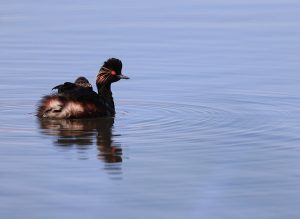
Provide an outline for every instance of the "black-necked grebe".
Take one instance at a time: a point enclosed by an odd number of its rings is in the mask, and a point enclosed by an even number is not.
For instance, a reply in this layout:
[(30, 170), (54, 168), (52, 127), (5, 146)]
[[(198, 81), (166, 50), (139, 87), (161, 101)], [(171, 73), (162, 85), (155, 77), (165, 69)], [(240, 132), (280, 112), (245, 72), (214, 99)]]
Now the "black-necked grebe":
[(111, 116), (115, 116), (115, 108), (111, 90), (111, 84), (120, 80), (121, 79), (129, 79), (128, 77), (121, 74), (122, 67), (122, 63), (119, 59), (111, 58), (104, 62), (104, 63), (96, 77), (96, 82), (98, 93), (94, 92), (90, 83), (85, 77), (80, 77), (76, 79), (74, 83), (66, 82), (53, 88), (53, 89), (57, 89), (57, 93), (43, 97), (37, 109), (37, 116), (41, 118), (63, 119), (82, 118), (96, 117)]

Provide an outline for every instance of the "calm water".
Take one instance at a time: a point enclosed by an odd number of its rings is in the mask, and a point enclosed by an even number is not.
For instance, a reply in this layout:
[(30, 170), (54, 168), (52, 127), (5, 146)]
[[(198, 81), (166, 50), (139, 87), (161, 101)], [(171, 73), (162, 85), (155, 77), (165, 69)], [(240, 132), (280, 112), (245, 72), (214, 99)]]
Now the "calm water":
[[(83, 1), (55, 0), (46, 2), (29, 0), (25, 1), (10, 0), (1, 2), (0, 13), (0, 183), (0, 218), (7, 218), (110, 218), (263, 218), (299, 218), (300, 184), (300, 87), (300, 16), (299, 12), (300, 2), (296, 0), (241, 1), (237, 0), (141, 1), (134, 0), (102, 2), (94, 0)], [(124, 71), (132, 80), (117, 82), (113, 87), (117, 111), (116, 118), (67, 121), (39, 121), (34, 115), (36, 105), (41, 96), (50, 93), (52, 87), (62, 82), (71, 81), (82, 74), (94, 82), (99, 67), (108, 57), (117, 57), (123, 60)]]

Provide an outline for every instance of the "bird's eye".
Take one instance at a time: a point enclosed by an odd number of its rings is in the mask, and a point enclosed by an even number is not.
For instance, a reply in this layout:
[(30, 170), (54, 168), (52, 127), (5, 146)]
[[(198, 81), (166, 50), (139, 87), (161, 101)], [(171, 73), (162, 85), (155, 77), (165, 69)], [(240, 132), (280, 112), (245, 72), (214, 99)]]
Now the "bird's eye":
[(115, 71), (111, 71), (112, 76), (113, 75), (116, 75), (116, 72)]

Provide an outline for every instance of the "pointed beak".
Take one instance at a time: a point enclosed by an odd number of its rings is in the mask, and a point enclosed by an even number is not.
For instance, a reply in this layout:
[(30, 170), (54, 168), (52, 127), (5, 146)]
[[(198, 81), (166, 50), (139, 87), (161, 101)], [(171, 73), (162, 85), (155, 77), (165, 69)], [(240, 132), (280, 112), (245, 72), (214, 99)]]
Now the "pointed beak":
[(130, 79), (130, 78), (126, 76), (121, 74), (122, 75), (115, 75), (120, 79)]

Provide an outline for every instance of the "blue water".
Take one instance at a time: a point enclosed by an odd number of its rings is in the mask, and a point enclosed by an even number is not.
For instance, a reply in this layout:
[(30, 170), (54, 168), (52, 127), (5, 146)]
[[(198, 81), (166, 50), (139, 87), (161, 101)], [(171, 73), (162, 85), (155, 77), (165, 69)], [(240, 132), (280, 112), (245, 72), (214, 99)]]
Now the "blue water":
[[(0, 14), (0, 218), (7, 218), (129, 218), (262, 218), (299, 218), (300, 182), (300, 96), (300, 61), (300, 2), (295, 0), (240, 1), (236, 0), (188, 1), (139, 1), (133, 0), (100, 2), (95, 0), (79, 1), (57, 0), (45, 2), (31, 0), (25, 1), (12, 0), (1, 3)], [(67, 121), (40, 121), (35, 116), (35, 108), (41, 96), (50, 93), (52, 87), (66, 81), (71, 81), (84, 74), (93, 84), (99, 68), (106, 59), (111, 57), (120, 58), (123, 62), (123, 72), (132, 79), (113, 84), (113, 91), (117, 114), (115, 118)]]

